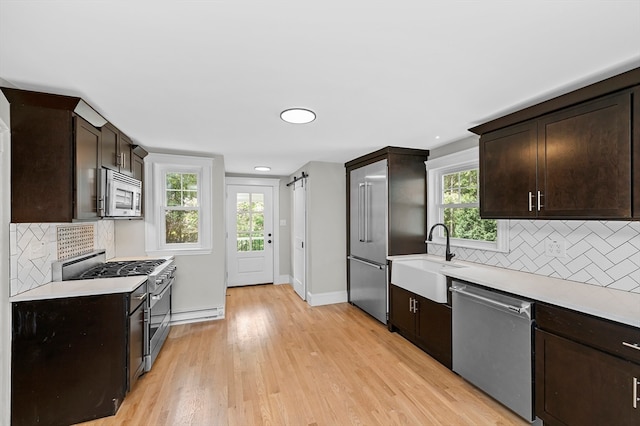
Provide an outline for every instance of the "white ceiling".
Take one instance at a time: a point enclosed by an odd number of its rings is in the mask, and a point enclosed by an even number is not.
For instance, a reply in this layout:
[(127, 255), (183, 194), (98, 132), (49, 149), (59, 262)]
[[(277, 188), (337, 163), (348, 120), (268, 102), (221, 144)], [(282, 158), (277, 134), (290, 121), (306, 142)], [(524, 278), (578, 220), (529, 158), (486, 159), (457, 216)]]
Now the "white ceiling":
[[(309, 161), (343, 162), (388, 145), (428, 149), (469, 136), (469, 127), (588, 83), (640, 66), (640, 0), (563, 1), (343, 0), (206, 0), (18, 1), (0, 0), (0, 77), (19, 88), (80, 96), (136, 141), (147, 148), (222, 154), (228, 173), (252, 173), (255, 165), (271, 165), (270, 175), (289, 175)], [(298, 105), (315, 111), (318, 119), (307, 125), (290, 125), (278, 119), (281, 111)]]

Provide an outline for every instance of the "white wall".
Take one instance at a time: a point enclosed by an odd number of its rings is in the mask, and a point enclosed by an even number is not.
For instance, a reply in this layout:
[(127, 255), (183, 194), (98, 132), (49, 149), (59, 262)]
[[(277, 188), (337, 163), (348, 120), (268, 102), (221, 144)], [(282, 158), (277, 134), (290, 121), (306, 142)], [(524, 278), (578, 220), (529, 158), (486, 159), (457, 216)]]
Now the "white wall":
[[(215, 156), (212, 173), (213, 237), (213, 253), (205, 255), (181, 255), (175, 256), (175, 262), (177, 267), (175, 283), (172, 296), (172, 322), (202, 320), (222, 317), (224, 313), (226, 287), (225, 282), (226, 265), (225, 244), (225, 187), (224, 158), (220, 156)], [(116, 256), (145, 256), (144, 221), (116, 221), (115, 236)]]
[[(10, 119), (9, 104), (4, 95), (0, 91), (0, 424), (6, 425), (10, 423), (10, 388), (11, 321), (9, 297), (10, 289), (9, 251), (10, 243), (9, 239), (10, 215), (10, 146), (9, 133)], [(0, 78), (0, 83), (4, 82)]]
[(340, 163), (314, 162), (309, 162), (293, 174), (290, 180), (295, 176), (299, 177), (302, 171), (308, 173), (306, 198), (307, 204), (307, 239), (306, 243), (307, 255), (307, 292), (309, 305), (347, 302), (346, 277), (346, 182), (344, 165)]

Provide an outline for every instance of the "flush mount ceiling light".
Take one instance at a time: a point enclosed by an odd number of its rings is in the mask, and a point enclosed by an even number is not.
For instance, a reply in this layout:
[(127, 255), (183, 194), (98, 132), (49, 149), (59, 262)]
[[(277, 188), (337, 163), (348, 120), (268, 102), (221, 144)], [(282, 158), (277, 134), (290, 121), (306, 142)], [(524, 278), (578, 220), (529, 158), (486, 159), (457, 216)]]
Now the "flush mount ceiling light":
[(266, 166), (255, 166), (254, 169), (255, 171), (266, 172), (270, 171), (271, 169), (270, 167)]
[(314, 121), (317, 115), (312, 111), (307, 109), (301, 108), (292, 108), (283, 111), (280, 115), (281, 119), (288, 123), (297, 124), (305, 124)]

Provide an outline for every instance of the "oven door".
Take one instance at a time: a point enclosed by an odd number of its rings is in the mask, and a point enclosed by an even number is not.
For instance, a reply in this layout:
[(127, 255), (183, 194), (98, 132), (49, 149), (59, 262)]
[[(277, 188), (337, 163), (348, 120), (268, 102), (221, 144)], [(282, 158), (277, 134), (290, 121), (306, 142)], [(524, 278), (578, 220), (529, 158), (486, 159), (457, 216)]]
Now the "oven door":
[(169, 327), (171, 312), (171, 293), (174, 280), (173, 278), (169, 283), (159, 294), (155, 294), (151, 296), (150, 301), (148, 326), (149, 326), (148, 334), (149, 338), (148, 342), (145, 370), (149, 371), (157, 356), (169, 332)]

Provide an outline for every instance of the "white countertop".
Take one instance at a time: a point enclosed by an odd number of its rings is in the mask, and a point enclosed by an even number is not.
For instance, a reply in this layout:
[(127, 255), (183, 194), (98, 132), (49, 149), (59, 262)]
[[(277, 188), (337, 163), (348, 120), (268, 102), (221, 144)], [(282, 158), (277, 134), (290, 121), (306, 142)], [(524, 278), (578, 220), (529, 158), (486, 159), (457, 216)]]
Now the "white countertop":
[[(118, 293), (127, 293), (135, 290), (138, 286), (146, 281), (147, 275), (142, 276), (136, 276), (63, 281), (53, 281), (31, 290), (16, 295), (9, 298), (9, 302), (15, 302), (84, 296)], [(126, 261), (157, 259), (171, 260), (175, 256), (131, 256), (108, 259), (107, 262)]]
[(388, 256), (388, 260), (410, 259), (415, 258), (455, 265), (459, 267), (445, 268), (441, 269), (442, 273), (448, 276), (531, 299), (578, 311), (640, 328), (640, 294), (550, 277), (458, 260), (447, 262), (440, 256), (424, 254), (420, 255)]
[(39, 300), (61, 298), (85, 296), (118, 293), (127, 293), (132, 291), (147, 280), (147, 275), (143, 276), (132, 276), (124, 277), (61, 281), (51, 282), (34, 289), (10, 297), (9, 302), (17, 302)]

